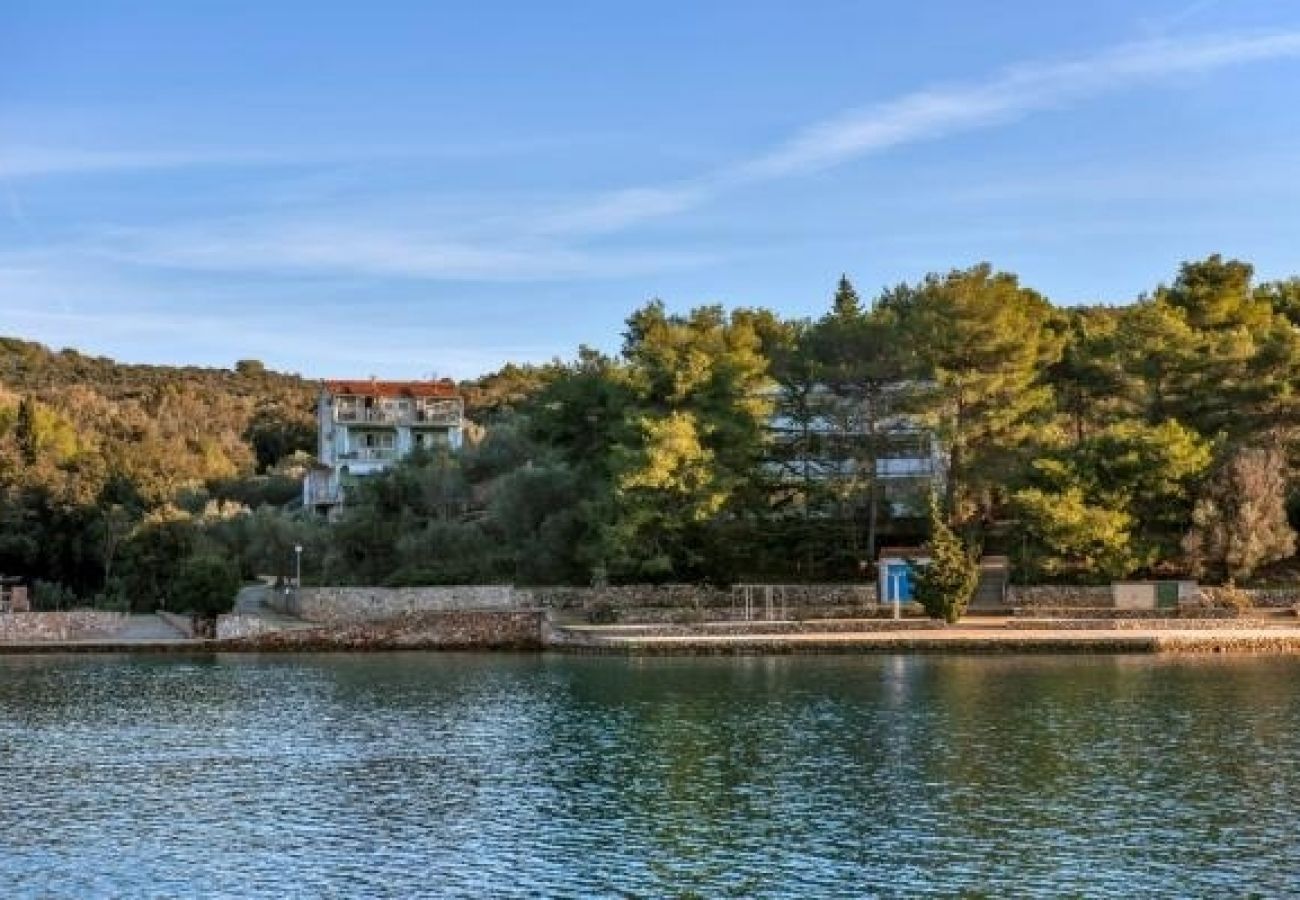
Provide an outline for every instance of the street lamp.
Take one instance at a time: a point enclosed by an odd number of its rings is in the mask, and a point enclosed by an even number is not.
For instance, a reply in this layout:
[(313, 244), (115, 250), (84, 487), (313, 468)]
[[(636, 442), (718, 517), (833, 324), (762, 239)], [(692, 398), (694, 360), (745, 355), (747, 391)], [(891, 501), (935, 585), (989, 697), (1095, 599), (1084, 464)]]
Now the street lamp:
[(303, 547), (300, 543), (294, 546), (296, 562), (295, 583), (295, 599), (300, 591), (301, 585), (301, 568)]

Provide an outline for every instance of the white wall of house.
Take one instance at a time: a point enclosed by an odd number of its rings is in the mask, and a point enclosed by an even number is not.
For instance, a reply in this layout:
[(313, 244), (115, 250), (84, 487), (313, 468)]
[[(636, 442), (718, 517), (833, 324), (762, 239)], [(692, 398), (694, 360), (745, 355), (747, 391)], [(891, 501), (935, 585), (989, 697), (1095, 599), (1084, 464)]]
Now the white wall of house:
[(339, 489), (345, 478), (368, 476), (385, 470), (396, 461), (409, 455), (419, 443), (459, 450), (463, 444), (463, 407), (458, 397), (423, 400), (406, 397), (376, 397), (368, 400), (360, 396), (336, 397), (322, 390), (317, 403), (318, 460), (325, 469), (309, 474), (304, 481), (304, 504), (322, 505), (322, 497), (341, 496)]

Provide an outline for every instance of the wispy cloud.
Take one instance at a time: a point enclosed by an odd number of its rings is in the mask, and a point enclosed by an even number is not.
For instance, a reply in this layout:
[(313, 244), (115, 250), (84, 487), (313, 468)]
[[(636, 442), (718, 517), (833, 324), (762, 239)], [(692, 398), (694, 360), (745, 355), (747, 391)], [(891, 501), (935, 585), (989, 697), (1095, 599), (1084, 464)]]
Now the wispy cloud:
[[(1248, 35), (1215, 35), (1179, 40), (1162, 39), (1113, 47), (1090, 56), (1014, 66), (983, 79), (928, 88), (814, 123), (769, 149), (675, 182), (624, 188), (543, 208), (436, 222), (412, 221), (411, 210), (426, 205), (417, 197), (403, 198), (404, 210), (377, 211), (360, 218), (355, 210), (340, 206), (219, 219), (197, 225), (107, 231), (84, 243), (81, 250), (99, 258), (136, 265), (187, 269), (363, 275), (438, 280), (520, 281), (618, 277), (700, 265), (717, 257), (693, 251), (613, 249), (608, 238), (647, 222), (681, 216), (731, 193), (840, 166), (901, 147), (1019, 121), (1042, 111), (1066, 108), (1098, 96), (1255, 63), (1300, 57), (1300, 30)], [(0, 153), (0, 174), (202, 164), (204, 154), (66, 154), (45, 158)], [(274, 161), (274, 153), (210, 157)]]
[(538, 135), (487, 141), (445, 141), (426, 146), (403, 146), (343, 145), (331, 147), (307, 147), (291, 146), (256, 148), (212, 146), (157, 146), (151, 149), (129, 146), (77, 146), (71, 141), (0, 145), (0, 180), (56, 176), (88, 176), (127, 172), (142, 172), (205, 168), (234, 168), (268, 166), (291, 167), (401, 161), (413, 163), (462, 159), (471, 160), (517, 156), (570, 149), (580, 145), (608, 143), (612, 136), (597, 134), (555, 136)]
[(1123, 45), (1091, 56), (1064, 61), (1013, 66), (986, 80), (925, 89), (816, 123), (766, 152), (692, 179), (670, 185), (619, 190), (547, 221), (563, 227), (584, 227), (591, 232), (620, 230), (644, 220), (680, 213), (710, 200), (725, 191), (840, 166), (883, 151), (1019, 120), (1034, 114), (1147, 83), (1231, 67), (1300, 56), (1300, 30), (1256, 35), (1209, 36), (1188, 40), (1161, 39)]
[(294, 274), (349, 274), (376, 277), (502, 282), (559, 280), (580, 277), (617, 277), (695, 266), (716, 258), (713, 254), (689, 251), (592, 250), (512, 236), (498, 240), (474, 242), (435, 232), (393, 228), (382, 224), (306, 223), (293, 221), (280, 223), (236, 223), (207, 228), (114, 230), (77, 249), (90, 257), (145, 266), (207, 271), (238, 270), (276, 271)]
[(295, 156), (268, 151), (241, 150), (209, 151), (177, 149), (152, 150), (120, 149), (81, 149), (62, 147), (0, 147), (0, 178), (12, 179), (56, 175), (85, 175), (138, 170), (160, 170), (215, 166), (234, 166), (284, 163), (295, 160)]

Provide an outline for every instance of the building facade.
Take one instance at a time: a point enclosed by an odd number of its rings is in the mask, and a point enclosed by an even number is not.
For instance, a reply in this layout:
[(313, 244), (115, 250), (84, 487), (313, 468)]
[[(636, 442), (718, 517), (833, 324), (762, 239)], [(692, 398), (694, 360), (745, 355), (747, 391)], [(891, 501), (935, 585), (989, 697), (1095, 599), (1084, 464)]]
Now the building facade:
[(770, 473), (793, 488), (811, 484), (838, 495), (864, 497), (874, 493), (884, 517), (904, 519), (924, 517), (930, 490), (942, 490), (946, 469), (946, 456), (935, 434), (917, 416), (907, 412), (906, 397), (925, 387), (906, 382), (884, 388), (871, 398), (847, 397), (819, 384), (796, 396), (786, 389), (774, 392), (775, 412), (768, 424), (772, 450), (768, 467)]
[(327, 515), (344, 502), (347, 484), (354, 479), (381, 472), (419, 448), (457, 450), (462, 445), (464, 428), (464, 403), (453, 381), (384, 381), (372, 380), (333, 380), (323, 382), (318, 401), (318, 464), (304, 479), (304, 506)]

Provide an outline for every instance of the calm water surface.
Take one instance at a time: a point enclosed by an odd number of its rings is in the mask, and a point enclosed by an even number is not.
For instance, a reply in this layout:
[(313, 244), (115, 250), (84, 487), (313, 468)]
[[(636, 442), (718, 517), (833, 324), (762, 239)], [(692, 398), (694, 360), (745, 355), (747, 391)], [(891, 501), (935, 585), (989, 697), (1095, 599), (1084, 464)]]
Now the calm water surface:
[(1300, 892), (1300, 660), (1288, 658), (1159, 659), (1150, 657), (1037, 658), (877, 657), (646, 660), (409, 654), (182, 658), (0, 657), (0, 895), (22, 896), (722, 896), (815, 897), (893, 895), (1276, 896)]

